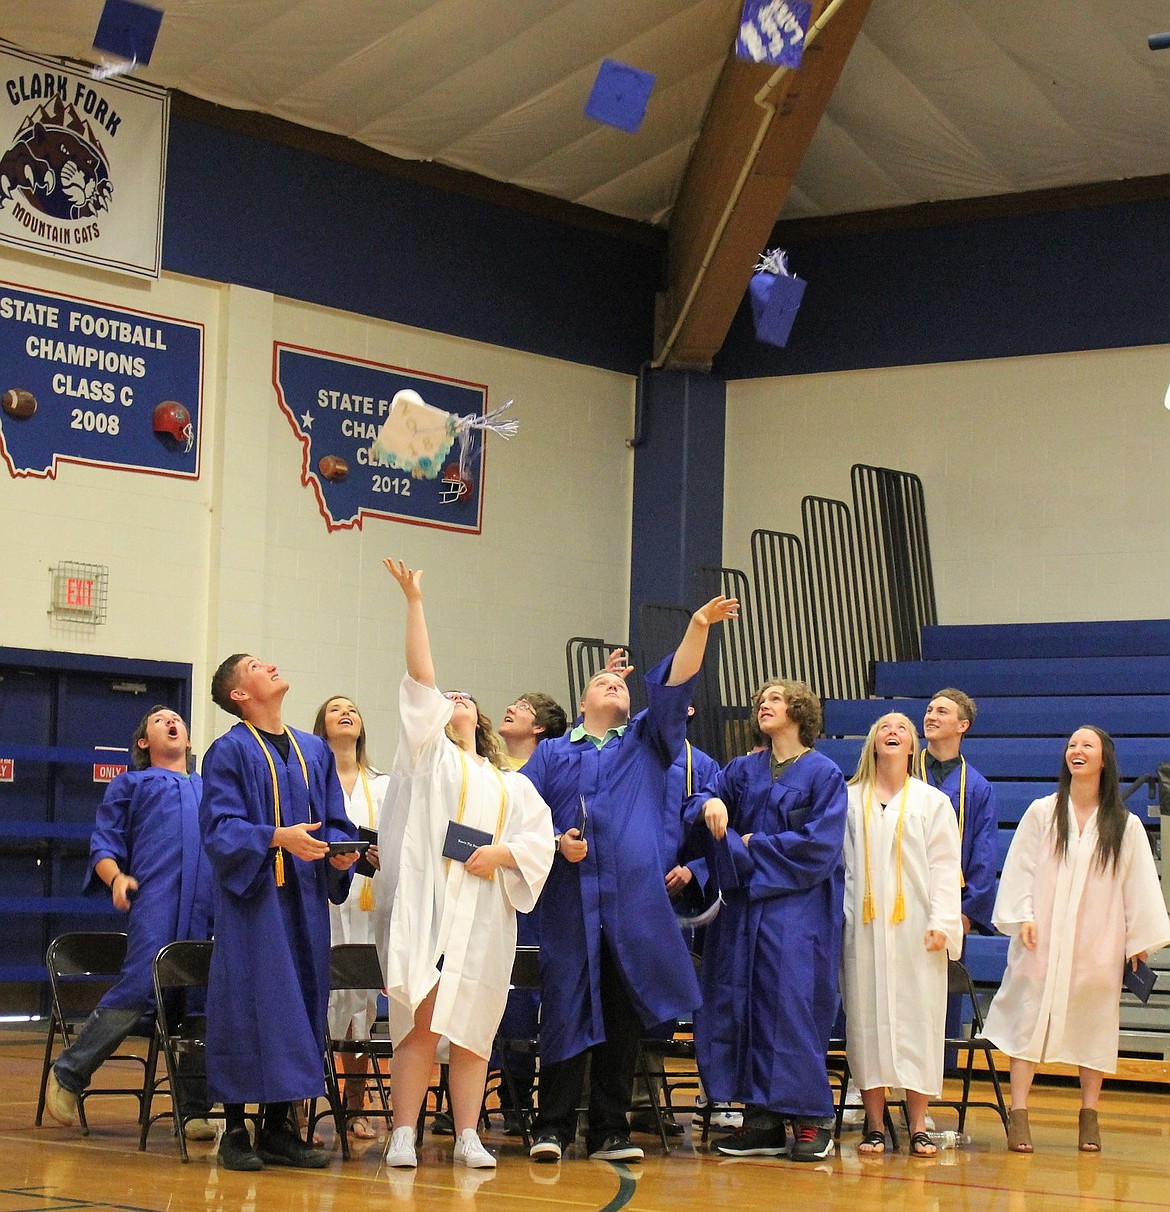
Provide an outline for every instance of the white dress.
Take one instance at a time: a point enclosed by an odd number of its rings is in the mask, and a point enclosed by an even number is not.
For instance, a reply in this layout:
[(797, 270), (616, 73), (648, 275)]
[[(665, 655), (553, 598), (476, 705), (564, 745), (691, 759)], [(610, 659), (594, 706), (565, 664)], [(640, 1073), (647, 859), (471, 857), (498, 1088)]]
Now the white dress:
[[(400, 690), (401, 738), (379, 828), (380, 871), (375, 879), (375, 911), (378, 948), (387, 985), (391, 1034), (395, 1046), (410, 1031), (417, 1008), (438, 982), (431, 1030), (486, 1059), (506, 1004), (516, 943), (516, 911), (532, 911), (555, 856), (550, 810), (524, 774), (503, 771), (464, 753), (443, 734), (453, 706), (438, 690), (405, 677)], [(444, 859), (442, 850), (449, 822), (459, 816), (461, 799), (463, 824), (487, 831), (510, 848), (519, 869), (498, 868), (490, 881), (467, 873), (463, 863)]]
[[(902, 876), (905, 917), (900, 923), (890, 923), (896, 896), (896, 829), (903, 798), (902, 790), (883, 810), (870, 791), (870, 862), (875, 920), (864, 924), (865, 865), (862, 787), (850, 784), (845, 846), (845, 925), (842, 961), (848, 1061), (858, 1088), (901, 1087), (936, 1097), (942, 1089), (948, 958), (960, 958), (962, 947), (960, 842), (954, 809), (944, 793), (912, 777), (906, 785), (902, 845)], [(923, 939), (930, 928), (946, 935), (946, 948), (928, 953)]]
[[(361, 909), (363, 890), (373, 891), (371, 877), (354, 875), (347, 900), (340, 905), (330, 905), (331, 946), (343, 943), (376, 943), (373, 911)], [(335, 1038), (344, 1038), (352, 1024), (354, 1038), (368, 1037), (370, 1026), (376, 1017), (376, 997), (359, 990), (339, 990), (331, 993), (328, 1014), (329, 1033)], [(373, 774), (367, 771), (365, 785), (359, 775), (352, 792), (346, 799), (346, 809), (350, 820), (356, 825), (367, 828), (377, 828), (384, 799), (390, 784), (389, 775)]]
[[(1054, 821), (1055, 794), (1033, 802), (1022, 817), (1008, 852), (992, 917), (997, 930), (1011, 936), (1005, 977), (989, 1009), (984, 1034), (1009, 1056), (1035, 1062), (1059, 1062), (1109, 1073), (1116, 1071), (1119, 1037), (1119, 1003), (1124, 965), (1128, 956), (1160, 948), (1170, 942), (1170, 924), (1146, 832), (1137, 818), (1129, 814), (1116, 867), (1102, 872), (1095, 859), (1098, 836), (1096, 811), (1079, 835), (1071, 804), (1066, 859), (1056, 858)], [(1019, 940), (1019, 926), (1028, 920), (1037, 924), (1037, 946), (1030, 952)]]

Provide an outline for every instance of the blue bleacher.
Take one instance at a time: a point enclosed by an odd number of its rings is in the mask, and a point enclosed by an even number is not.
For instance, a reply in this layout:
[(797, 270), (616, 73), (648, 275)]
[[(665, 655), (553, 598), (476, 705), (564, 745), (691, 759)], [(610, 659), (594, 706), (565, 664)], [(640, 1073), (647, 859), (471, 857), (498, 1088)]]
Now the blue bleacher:
[[(851, 775), (856, 766), (862, 740), (875, 719), (889, 711), (900, 710), (920, 726), (930, 696), (945, 686), (959, 687), (978, 701), (977, 723), (962, 748), (970, 763), (994, 784), (1000, 810), (1000, 869), (1017, 823), (1031, 801), (1054, 792), (1067, 736), (1084, 723), (1104, 728), (1115, 740), (1123, 785), (1155, 772), (1159, 764), (1170, 759), (1170, 619), (1114, 622), (935, 627), (923, 628), (923, 661), (876, 664), (874, 681), (876, 697), (863, 700), (832, 700), (825, 702), (825, 735), (817, 747)], [(1006, 962), (1007, 938), (971, 936), (965, 958), (975, 980), (984, 985), (998, 984)], [(1151, 827), (1148, 791), (1140, 789), (1128, 801), (1131, 810)]]

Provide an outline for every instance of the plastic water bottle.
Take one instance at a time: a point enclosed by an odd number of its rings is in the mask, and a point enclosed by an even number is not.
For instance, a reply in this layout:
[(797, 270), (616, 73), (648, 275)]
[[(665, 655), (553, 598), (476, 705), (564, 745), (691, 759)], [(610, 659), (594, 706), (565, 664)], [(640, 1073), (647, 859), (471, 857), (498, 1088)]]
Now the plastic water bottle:
[(939, 1151), (965, 1147), (972, 1143), (972, 1138), (968, 1133), (951, 1130), (941, 1130), (937, 1131), (930, 1131), (926, 1134)]

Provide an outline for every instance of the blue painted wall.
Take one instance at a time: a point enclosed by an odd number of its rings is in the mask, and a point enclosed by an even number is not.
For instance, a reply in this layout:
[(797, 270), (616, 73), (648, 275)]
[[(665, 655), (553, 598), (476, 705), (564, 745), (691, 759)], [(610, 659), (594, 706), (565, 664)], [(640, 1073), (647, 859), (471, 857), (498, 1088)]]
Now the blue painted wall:
[(617, 237), (583, 230), (190, 120), (172, 116), (168, 155), (164, 255), (165, 270), (249, 287), (350, 312), (631, 374), (651, 355), (655, 292), (660, 282), (657, 249)]
[(721, 379), (700, 372), (647, 372), (642, 383), (641, 443), (635, 453), (631, 563), (631, 644), (638, 644), (638, 606), (644, 602), (694, 607), (693, 576), (695, 567), (722, 564), (724, 436), (725, 432), (725, 385)]

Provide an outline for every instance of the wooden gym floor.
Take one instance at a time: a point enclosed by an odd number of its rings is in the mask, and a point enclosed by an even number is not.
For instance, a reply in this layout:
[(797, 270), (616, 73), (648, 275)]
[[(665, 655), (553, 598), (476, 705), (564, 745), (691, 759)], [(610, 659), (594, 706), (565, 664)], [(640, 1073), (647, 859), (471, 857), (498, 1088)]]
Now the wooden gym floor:
[[(846, 1131), (835, 1156), (814, 1166), (777, 1159), (725, 1159), (688, 1137), (667, 1157), (652, 1137), (635, 1138), (647, 1149), (646, 1162), (633, 1166), (569, 1159), (557, 1166), (531, 1165), (518, 1139), (506, 1138), (496, 1128), (484, 1137), (501, 1162), (494, 1173), (452, 1167), (450, 1138), (426, 1138), (417, 1172), (388, 1170), (380, 1164), (381, 1142), (355, 1142), (353, 1159), (316, 1172), (269, 1170), (256, 1174), (227, 1173), (215, 1165), (214, 1144), (191, 1144), (191, 1163), (182, 1165), (167, 1122), (154, 1125), (145, 1155), (138, 1153), (133, 1101), (105, 1097), (90, 1104), (91, 1136), (50, 1124), (33, 1127), (44, 1037), (30, 1031), (2, 1030), (0, 1045), (0, 1212), (63, 1212), (114, 1209), (123, 1212), (353, 1212), (476, 1208), (499, 1212), (521, 1209), (642, 1210), (733, 1209), (737, 1212), (803, 1207), (821, 1212), (950, 1212), (1040, 1212), (1065, 1208), (1077, 1198), (1091, 1211), (1170, 1209), (1170, 1091), (1106, 1090), (1102, 1105), (1103, 1153), (1093, 1157), (1076, 1151), (1076, 1090), (1038, 1086), (1031, 1108), (1036, 1152), (1032, 1157), (1007, 1153), (997, 1116), (985, 1110), (973, 1112), (968, 1124), (976, 1145), (921, 1161), (900, 1153), (873, 1160), (857, 1156), (857, 1131)], [(953, 1114), (940, 1110), (937, 1127), (954, 1126)]]

